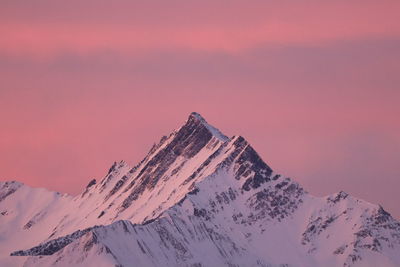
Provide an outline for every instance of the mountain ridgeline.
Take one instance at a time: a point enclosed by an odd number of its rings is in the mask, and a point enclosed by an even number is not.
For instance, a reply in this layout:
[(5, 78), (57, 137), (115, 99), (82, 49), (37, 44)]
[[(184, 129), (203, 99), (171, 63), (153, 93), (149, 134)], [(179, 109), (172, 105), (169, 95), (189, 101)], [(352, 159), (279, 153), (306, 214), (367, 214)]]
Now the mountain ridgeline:
[(0, 182), (0, 266), (234, 266), (400, 266), (400, 223), (381, 207), (353, 197), (342, 191), (325, 197), (312, 196), (293, 180), (275, 172), (263, 160), (253, 147), (241, 136), (228, 137), (212, 126), (199, 113), (192, 113), (182, 127), (161, 138), (160, 142), (154, 145), (144, 159), (133, 167), (122, 161), (113, 164), (106, 175), (98, 181), (92, 179), (80, 195), (75, 196), (29, 187), (18, 182)]

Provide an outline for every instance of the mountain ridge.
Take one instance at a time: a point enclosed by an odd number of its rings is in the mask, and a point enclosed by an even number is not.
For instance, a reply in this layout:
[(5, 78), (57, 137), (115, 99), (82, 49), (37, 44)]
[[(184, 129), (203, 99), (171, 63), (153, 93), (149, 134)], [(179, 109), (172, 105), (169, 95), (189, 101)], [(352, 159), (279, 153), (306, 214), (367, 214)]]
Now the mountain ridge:
[[(400, 261), (396, 254), (400, 247), (400, 224), (381, 207), (353, 198), (343, 191), (321, 198), (312, 196), (296, 182), (273, 171), (261, 158), (250, 144), (241, 136), (226, 137), (197, 113), (192, 113), (183, 126), (164, 137), (152, 147), (144, 159), (133, 168), (123, 161), (113, 163), (106, 175), (98, 182), (91, 180), (82, 193), (74, 197), (55, 193), (43, 194), (39, 197), (25, 186), (7, 185), (0, 183), (0, 208), (0, 213), (9, 203), (8, 214), (0, 218), (15, 234), (0, 231), (0, 238), (10, 241), (9, 247), (0, 241), (0, 252), (16, 255), (31, 255), (25, 262), (26, 266), (57, 266), (102, 264), (128, 266), (134, 260), (149, 266), (180, 266), (284, 266), (356, 266), (361, 263), (365, 266), (366, 260), (377, 259), (389, 266), (396, 266)], [(24, 193), (33, 196), (41, 201), (40, 208), (29, 210)], [(38, 251), (55, 243), (51, 255), (32, 256), (32, 248)], [(15, 241), (28, 233), (36, 237), (21, 244)], [(20, 206), (27, 213), (24, 219), (15, 206)], [(202, 250), (207, 251), (209, 262), (200, 256)], [(136, 255), (132, 258), (120, 252), (121, 247), (128, 254)], [(124, 232), (128, 237), (116, 240)], [(47, 231), (43, 225), (52, 226)], [(97, 253), (91, 254), (92, 247)], [(282, 254), (287, 249), (288, 255)]]

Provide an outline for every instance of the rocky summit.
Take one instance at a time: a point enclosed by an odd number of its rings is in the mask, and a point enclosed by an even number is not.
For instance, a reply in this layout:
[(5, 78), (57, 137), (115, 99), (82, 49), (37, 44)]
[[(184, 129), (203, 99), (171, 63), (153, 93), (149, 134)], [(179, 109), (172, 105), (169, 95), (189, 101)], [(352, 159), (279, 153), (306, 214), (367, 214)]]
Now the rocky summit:
[(163, 137), (136, 166), (130, 166), (123, 161), (115, 162), (100, 181), (90, 180), (80, 195), (72, 196), (37, 188), (31, 188), (17, 181), (0, 182), (0, 266), (238, 266), (400, 266), (400, 224), (384, 208), (353, 197), (342, 191), (325, 197), (312, 196), (293, 180), (275, 172), (242, 136), (228, 137), (211, 125), (198, 113), (192, 113), (182, 127)]

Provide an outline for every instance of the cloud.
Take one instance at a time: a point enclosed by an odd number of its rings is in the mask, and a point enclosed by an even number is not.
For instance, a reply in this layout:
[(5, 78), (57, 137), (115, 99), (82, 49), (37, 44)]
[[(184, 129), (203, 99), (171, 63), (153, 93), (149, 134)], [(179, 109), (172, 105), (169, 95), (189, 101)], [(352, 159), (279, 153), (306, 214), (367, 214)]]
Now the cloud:
[(284, 1), (251, 1), (244, 4), (239, 1), (202, 3), (175, 1), (164, 3), (160, 1), (150, 1), (146, 4), (128, 1), (116, 1), (112, 3), (105, 1), (66, 2), (40, 1), (33, 6), (19, 1), (10, 1), (3, 3), (1, 21), (2, 38), (0, 42), (0, 49), (12, 54), (33, 54), (39, 57), (47, 57), (65, 50), (84, 54), (103, 50), (122, 51), (126, 53), (139, 53), (161, 48), (181, 48), (210, 51), (220, 50), (232, 53), (253, 48), (262, 44), (305, 44), (317, 46), (327, 42), (375, 38), (392, 38), (400, 33), (400, 24), (396, 15), (400, 5), (397, 1), (344, 1), (326, 2), (303, 0), (295, 3)]

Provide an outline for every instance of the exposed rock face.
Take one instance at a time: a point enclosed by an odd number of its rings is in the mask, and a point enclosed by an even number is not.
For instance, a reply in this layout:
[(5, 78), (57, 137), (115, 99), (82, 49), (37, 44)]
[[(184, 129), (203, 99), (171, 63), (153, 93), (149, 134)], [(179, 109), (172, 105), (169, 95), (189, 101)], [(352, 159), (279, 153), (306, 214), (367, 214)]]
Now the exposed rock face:
[(9, 255), (14, 256), (32, 256), (47, 255), (51, 255), (55, 253), (63, 248), (75, 240), (77, 240), (88, 232), (96, 228), (97, 227), (90, 227), (92, 228), (85, 229), (81, 231), (82, 230), (77, 230), (77, 231), (69, 235), (51, 240), (30, 249), (23, 251), (22, 250), (14, 252)]
[[(176, 134), (171, 138), (172, 140), (155, 154), (144, 166), (131, 184), (132, 189), (128, 197), (124, 201), (122, 205), (121, 210), (128, 208), (134, 200), (138, 199), (139, 195), (143, 193), (145, 189), (151, 190), (166, 173), (179, 156), (184, 159), (188, 159), (193, 157), (210, 142), (213, 136), (212, 132), (210, 130), (206, 125), (205, 121), (196, 113), (192, 113), (184, 126), (178, 130)], [(179, 166), (173, 171), (177, 172), (181, 166)]]
[[(210, 125), (197, 113), (192, 113), (184, 125), (155, 144), (143, 160), (133, 168), (123, 161), (114, 163), (100, 182), (91, 181), (82, 194), (74, 198), (50, 192), (36, 194), (34, 190), (22, 185), (0, 184), (0, 220), (4, 220), (5, 227), (14, 227), (15, 234), (6, 237), (14, 247), (7, 252), (14, 256), (30, 255), (24, 266), (96, 266), (130, 266), (134, 261), (137, 266), (350, 266), (360, 264), (364, 266), (400, 266), (400, 224), (381, 207), (354, 198), (343, 192), (324, 198), (313, 197), (291, 179), (274, 172), (242, 136), (227, 137)], [(27, 195), (40, 203), (32, 211), (26, 201)], [(19, 243), (10, 241), (21, 239), (24, 235), (35, 237)], [(27, 215), (22, 216), (21, 206)]]
[(2, 201), (9, 196), (15, 192), (22, 184), (19, 183), (15, 181), (9, 181), (11, 182), (7, 182), (3, 183), (0, 189), (0, 202)]

